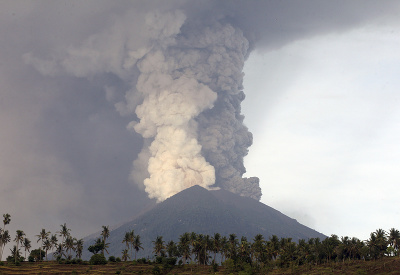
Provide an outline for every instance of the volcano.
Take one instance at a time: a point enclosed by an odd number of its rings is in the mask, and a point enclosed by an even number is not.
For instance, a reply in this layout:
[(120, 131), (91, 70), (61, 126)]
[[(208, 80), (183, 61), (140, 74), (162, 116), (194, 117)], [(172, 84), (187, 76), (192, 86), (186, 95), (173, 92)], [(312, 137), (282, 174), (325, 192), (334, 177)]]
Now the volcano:
[[(296, 241), (300, 239), (319, 238), (324, 239), (326, 236), (304, 225), (274, 209), (256, 200), (246, 197), (240, 196), (225, 190), (216, 190), (210, 191), (198, 186), (186, 189), (162, 202), (156, 205), (136, 218), (110, 231), (110, 237), (106, 240), (110, 244), (108, 252), (116, 257), (121, 257), (121, 251), (126, 248), (122, 241), (126, 232), (134, 230), (135, 234), (141, 236), (142, 245), (144, 249), (138, 252), (137, 257), (153, 257), (153, 242), (157, 236), (163, 236), (163, 240), (167, 242), (171, 240), (178, 241), (180, 235), (186, 232), (194, 232), (212, 236), (216, 233), (220, 233), (223, 237), (233, 233), (240, 239), (243, 235), (250, 241), (258, 234), (262, 234), (266, 240), (273, 235), (280, 237), (289, 237)], [(93, 234), (91, 237), (86, 238), (83, 258), (89, 258), (90, 254), (87, 250), (88, 246), (94, 242)], [(97, 233), (96, 237), (101, 236)]]

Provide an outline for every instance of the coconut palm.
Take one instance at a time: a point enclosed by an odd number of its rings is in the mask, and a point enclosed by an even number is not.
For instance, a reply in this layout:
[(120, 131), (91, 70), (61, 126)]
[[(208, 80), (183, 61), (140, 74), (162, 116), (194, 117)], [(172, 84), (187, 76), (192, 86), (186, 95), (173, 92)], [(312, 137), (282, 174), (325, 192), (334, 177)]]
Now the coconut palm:
[(219, 233), (215, 233), (211, 240), (212, 240), (213, 246), (212, 245), (214, 254), (213, 261), (215, 263), (216, 254), (220, 252), (221, 246), (221, 235)]
[(0, 250), (0, 260), (1, 262), (3, 252), (4, 250), (5, 245), (11, 241), (11, 236), (9, 234), (8, 230), (4, 230), (0, 236), (0, 245), (1, 243)]
[(62, 224), (64, 225), (60, 225), (61, 228), (60, 231), (59, 231), (55, 233), (59, 233), (59, 236), (62, 236), (62, 243), (64, 243), (64, 239), (71, 234), (69, 233), (71, 230), (67, 228), (66, 223)]
[(43, 243), (43, 248), (45, 251), (46, 262), (48, 260), (47, 257), (48, 251), (52, 249), (53, 245), (50, 239), (48, 238), (46, 238)]
[(76, 252), (76, 257), (79, 259), (81, 259), (82, 254), (83, 250), (83, 243), (84, 243), (83, 239), (78, 239), (80, 240), (76, 240), (75, 244)]
[[(20, 243), (23, 244), (23, 242), (25, 234), (22, 230), (17, 230), (16, 232), (16, 236), (14, 240), (16, 243), (16, 248), (15, 253), (17, 253), (18, 249), (19, 251), (18, 247)], [(17, 254), (14, 255), (15, 262), (17, 262)]]
[(124, 249), (123, 251), (122, 249), (122, 260), (124, 261), (128, 261), (126, 260), (130, 259), (129, 253), (128, 249)]
[(400, 245), (400, 234), (399, 230), (395, 229), (396, 228), (391, 228), (389, 231), (388, 241), (391, 246), (393, 247), (395, 253), (396, 255), (396, 253), (400, 255), (398, 252)]
[(133, 258), (133, 252), (134, 248), (133, 248), (135, 240), (135, 236), (133, 228), (130, 232), (129, 230), (129, 241), (131, 248), (131, 258)]
[(24, 238), (24, 240), (22, 244), (23, 248), (24, 246), (25, 254), (25, 260), (26, 258), (26, 253), (27, 251), (30, 252), (31, 245), (31, 241), (27, 238)]
[(35, 236), (38, 237), (38, 241), (37, 242), (41, 241), (41, 246), (39, 247), (40, 255), (40, 259), (42, 258), (41, 253), (41, 248), (43, 247), (43, 243), (48, 237), (50, 233), (51, 232), (46, 232), (45, 228), (44, 230), (43, 228), (42, 231), (37, 235)]
[[(104, 251), (106, 247), (106, 240), (110, 235), (109, 226), (102, 226), (103, 230), (102, 229), (101, 235), (103, 238), (104, 247), (102, 251), (103, 256), (104, 255)], [(108, 254), (107, 250), (106, 251)]]
[[(51, 241), (53, 252), (55, 247), (56, 249), (58, 245), (58, 240), (56, 234), (53, 234), (50, 238), (50, 243)], [(53, 258), (54, 256), (54, 252), (52, 256)]]
[(11, 220), (11, 218), (10, 220), (11, 215), (7, 213), (8, 214), (3, 214), (3, 230), (5, 230), (5, 226), (9, 224)]
[(184, 263), (188, 262), (187, 261), (187, 259), (191, 259), (190, 239), (190, 237), (189, 233), (186, 232), (179, 237), (179, 242), (178, 246), (180, 255), (181, 255), (184, 260)]
[(130, 237), (130, 232), (125, 232), (125, 235), (122, 241), (122, 243), (125, 243), (128, 251), (129, 251), (130, 244), (130, 240), (131, 236)]
[(152, 241), (154, 245), (154, 249), (153, 252), (158, 256), (160, 256), (164, 254), (165, 245), (164, 244), (163, 237), (161, 236), (157, 236), (155, 241)]
[(136, 259), (136, 253), (141, 249), (143, 249), (142, 245), (141, 247), (142, 244), (140, 239), (140, 235), (136, 235), (133, 245), (133, 247), (135, 251), (135, 261)]
[(67, 238), (65, 240), (64, 245), (66, 249), (67, 255), (67, 256), (69, 259), (73, 256), (71, 254), (71, 250), (74, 251), (75, 249), (75, 239), (73, 237), (69, 236), (67, 236)]
[[(6, 244), (7, 243), (3, 242), (3, 238), (2, 239), (3, 234), (5, 234), (6, 230), (5, 231), (5, 226), (10, 223), (11, 219), (10, 220), (11, 215), (7, 213), (8, 214), (3, 214), (3, 228), (0, 228), (0, 262), (1, 260), (3, 251)], [(9, 236), (7, 230), (6, 236)], [(8, 239), (6, 238), (4, 238), (4, 239)]]

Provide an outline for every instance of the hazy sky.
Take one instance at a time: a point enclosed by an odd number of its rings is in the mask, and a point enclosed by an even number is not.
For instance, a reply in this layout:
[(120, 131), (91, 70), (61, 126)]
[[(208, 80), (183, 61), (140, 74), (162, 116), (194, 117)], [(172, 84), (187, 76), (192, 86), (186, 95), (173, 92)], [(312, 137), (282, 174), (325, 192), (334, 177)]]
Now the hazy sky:
[(272, 206), (327, 235), (332, 234), (354, 236), (365, 239), (377, 228), (399, 228), (400, 209), (398, 185), (400, 181), (398, 170), (400, 166), (400, 93), (400, 55), (398, 50), (400, 45), (399, 22), (391, 24), (370, 24), (340, 33), (330, 33), (294, 42), (274, 51), (253, 54), (247, 62), (245, 84), (247, 95), (243, 110), (246, 115), (246, 123), (255, 136), (254, 143), (246, 160), (246, 166), (249, 174), (258, 174), (264, 194), (261, 201)]
[(126, 47), (139, 47), (152, 36), (143, 31), (144, 14), (157, 10), (162, 12), (182, 10), (190, 24), (201, 24), (210, 18), (227, 22), (242, 30), (254, 49), (245, 65), (244, 91), (247, 97), (242, 106), (245, 123), (253, 134), (254, 143), (245, 161), (248, 176), (259, 176), (263, 195), (261, 201), (327, 235), (333, 234), (354, 236), (364, 239), (377, 228), (399, 228), (399, 192), (396, 184), (399, 179), (397, 172), (400, 162), (400, 112), (397, 107), (400, 98), (398, 94), (400, 62), (399, 1), (13, 1), (0, 2), (0, 171), (0, 214), (10, 213), (12, 221), (9, 228), (13, 236), (16, 229), (23, 229), (31, 239), (43, 228), (55, 232), (63, 222), (67, 223), (75, 236), (81, 237), (100, 229), (102, 225), (113, 225), (129, 219), (152, 202), (129, 179), (133, 161), (141, 150), (143, 141), (140, 135), (126, 129), (129, 122), (135, 119), (134, 115), (121, 116), (114, 105), (127, 99), (125, 93), (133, 82), (117, 64)]

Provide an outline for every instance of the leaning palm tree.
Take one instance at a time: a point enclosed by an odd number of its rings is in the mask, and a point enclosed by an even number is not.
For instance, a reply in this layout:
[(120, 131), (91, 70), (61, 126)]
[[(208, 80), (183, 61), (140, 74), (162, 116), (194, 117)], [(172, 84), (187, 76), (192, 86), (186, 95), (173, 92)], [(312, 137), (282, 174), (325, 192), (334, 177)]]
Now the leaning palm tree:
[(44, 241), (47, 239), (50, 233), (51, 232), (46, 232), (46, 230), (45, 229), (41, 229), (43, 230), (37, 235), (35, 236), (38, 237), (38, 241), (37, 242), (41, 241), (41, 246), (39, 248), (40, 259), (42, 259), (41, 253), (41, 249), (43, 246)]
[(26, 258), (26, 253), (27, 251), (30, 252), (31, 245), (31, 241), (27, 238), (24, 238), (22, 246), (24, 247), (25, 251), (25, 260)]
[(15, 261), (16, 264), (17, 260), (17, 254), (16, 254), (19, 249), (18, 248), (18, 247), (20, 243), (23, 244), (23, 242), (25, 234), (22, 230), (17, 230), (16, 232), (16, 236), (14, 240), (16, 243), (16, 248), (14, 257)]

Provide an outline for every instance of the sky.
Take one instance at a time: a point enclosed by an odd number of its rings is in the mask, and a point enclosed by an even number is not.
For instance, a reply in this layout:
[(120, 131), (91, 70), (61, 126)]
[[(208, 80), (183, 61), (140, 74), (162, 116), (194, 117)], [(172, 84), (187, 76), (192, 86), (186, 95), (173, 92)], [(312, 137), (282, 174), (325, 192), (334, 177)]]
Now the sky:
[(400, 44), (398, 26), (379, 26), (371, 25), (357, 28), (341, 33), (327, 34), (299, 41), (267, 53), (253, 53), (246, 65), (245, 87), (248, 91), (243, 107), (246, 118), (245, 122), (254, 134), (254, 143), (245, 161), (248, 173), (259, 175), (263, 193), (262, 202), (275, 208), (305, 224), (327, 235), (354, 236), (364, 240), (368, 238), (370, 233), (379, 228), (386, 230), (398, 227), (399, 213), (398, 169), (400, 162), (400, 112), (397, 106), (400, 102), (399, 88), (400, 58), (397, 50)]
[[(146, 144), (141, 134), (126, 127), (139, 116), (132, 111), (137, 104), (135, 85), (139, 78), (136, 69), (126, 70), (143, 48), (156, 41), (168, 44), (173, 36), (211, 21), (224, 22), (242, 31), (249, 47), (244, 65), (244, 92), (246, 97), (241, 106), (245, 124), (253, 135), (253, 144), (245, 158), (246, 176), (259, 178), (262, 196), (260, 201), (326, 235), (354, 236), (365, 240), (376, 229), (398, 228), (399, 210), (396, 169), (400, 164), (398, 95), (400, 59), (398, 52), (400, 40), (398, 15), (400, 4), (395, 1), (209, 1), (176, 1), (1, 1), (0, 6), (0, 207), (0, 214), (11, 213), (10, 232), (21, 229), (33, 240), (43, 227), (54, 233), (65, 222), (77, 238), (101, 229), (101, 225), (114, 225), (130, 219), (154, 203), (143, 189), (132, 181), (132, 164)], [(147, 14), (155, 11), (167, 14), (155, 24)]]

